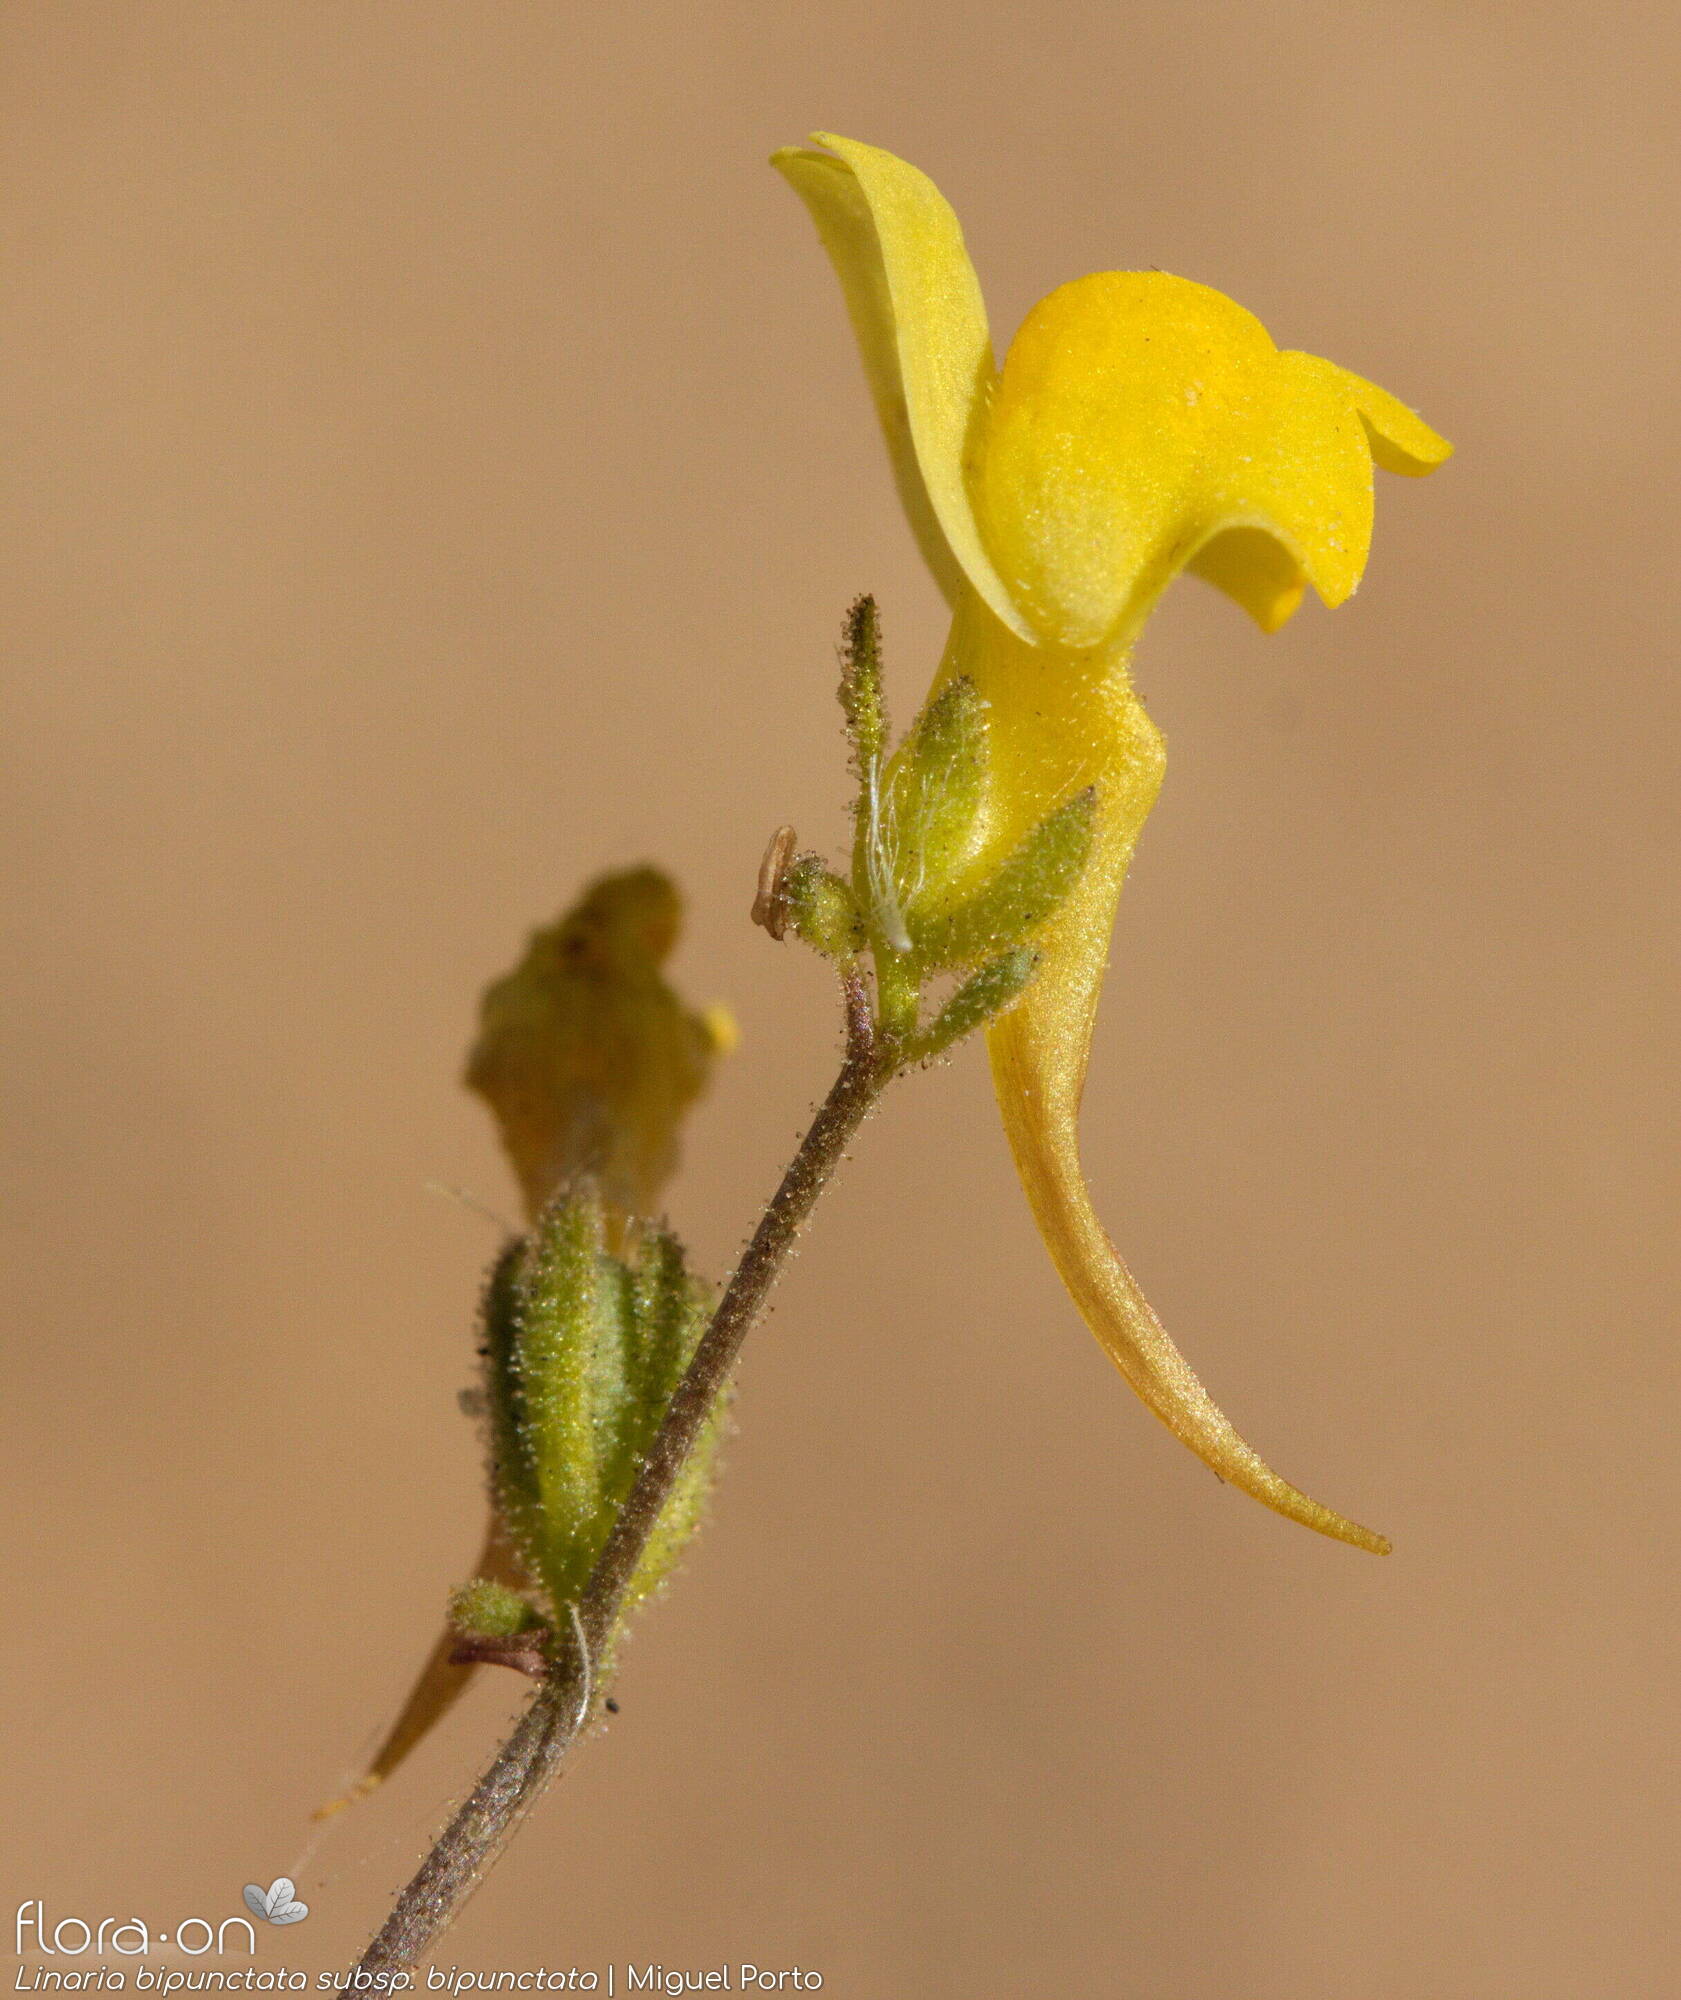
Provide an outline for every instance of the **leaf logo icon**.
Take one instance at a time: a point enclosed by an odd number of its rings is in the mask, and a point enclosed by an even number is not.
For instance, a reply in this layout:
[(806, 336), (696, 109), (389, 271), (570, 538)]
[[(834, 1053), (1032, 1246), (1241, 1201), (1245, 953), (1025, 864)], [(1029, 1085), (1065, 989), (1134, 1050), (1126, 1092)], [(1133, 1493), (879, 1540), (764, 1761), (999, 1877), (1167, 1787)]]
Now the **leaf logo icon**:
[(289, 1925), (303, 1920), (309, 1913), (308, 1905), (295, 1899), (293, 1880), (283, 1876), (275, 1878), (266, 1891), (255, 1883), (248, 1883), (243, 1889), (243, 1900), (253, 1915), (274, 1925)]

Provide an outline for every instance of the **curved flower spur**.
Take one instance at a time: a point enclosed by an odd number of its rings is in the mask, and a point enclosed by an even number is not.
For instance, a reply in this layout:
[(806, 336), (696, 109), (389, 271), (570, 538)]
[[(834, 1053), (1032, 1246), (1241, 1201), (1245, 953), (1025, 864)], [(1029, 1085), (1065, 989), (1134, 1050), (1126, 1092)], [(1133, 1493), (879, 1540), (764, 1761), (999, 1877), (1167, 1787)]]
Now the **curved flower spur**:
[[(1309, 583), (1329, 607), (1355, 591), (1373, 526), (1373, 467), (1420, 476), (1446, 460), (1452, 448), (1392, 395), (1328, 361), (1277, 348), (1257, 319), (1213, 289), (1160, 272), (1098, 273), (1061, 286), (1030, 313), (997, 370), (983, 302), (955, 214), (925, 174), (876, 147), (817, 133), (823, 151), (784, 149), (773, 160), (806, 202), (839, 276), (911, 529), (954, 614), (950, 636), (924, 715), (899, 753), (873, 774), (882, 796), (918, 779), (908, 765), (961, 715), (982, 718), (985, 754), (970, 759), (972, 795), (943, 855), (945, 901), (958, 908), (1058, 825), (1074, 867), (1013, 976), (1022, 996), (993, 1016), (987, 1033), (997, 1097), (1018, 1170), (1055, 1265), (1082, 1315), (1147, 1406), (1222, 1477), (1316, 1531), (1382, 1554), (1389, 1542), (1311, 1499), (1274, 1473), (1232, 1428), (1165, 1331), (1096, 1217), (1080, 1164), (1076, 1127), (1092, 1029), (1121, 881), (1163, 776), (1164, 744), (1129, 682), (1129, 652), (1149, 612), (1172, 579), (1187, 568), (1223, 590), (1270, 632), (1290, 618)], [(871, 853), (863, 902), (879, 975), (908, 944), (890, 866)]]

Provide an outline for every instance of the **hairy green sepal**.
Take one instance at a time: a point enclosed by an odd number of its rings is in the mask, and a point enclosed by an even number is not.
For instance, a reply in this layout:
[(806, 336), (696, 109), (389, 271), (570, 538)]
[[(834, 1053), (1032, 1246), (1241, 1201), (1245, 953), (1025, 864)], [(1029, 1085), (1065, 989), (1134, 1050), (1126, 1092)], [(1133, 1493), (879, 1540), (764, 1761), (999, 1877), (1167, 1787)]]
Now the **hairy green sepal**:
[[(543, 1587), (557, 1621), (577, 1602), (711, 1314), (712, 1294), (686, 1270), (680, 1245), (665, 1229), (639, 1227), (622, 1255), (608, 1247), (609, 1212), (592, 1188), (557, 1196), (531, 1233), (508, 1246), (491, 1275), (483, 1305), (487, 1424), (493, 1500), (530, 1576)], [(646, 1596), (666, 1577), (700, 1520), (721, 1427), (721, 1410), (715, 1409), (663, 1512), (625, 1595), (627, 1609)]]

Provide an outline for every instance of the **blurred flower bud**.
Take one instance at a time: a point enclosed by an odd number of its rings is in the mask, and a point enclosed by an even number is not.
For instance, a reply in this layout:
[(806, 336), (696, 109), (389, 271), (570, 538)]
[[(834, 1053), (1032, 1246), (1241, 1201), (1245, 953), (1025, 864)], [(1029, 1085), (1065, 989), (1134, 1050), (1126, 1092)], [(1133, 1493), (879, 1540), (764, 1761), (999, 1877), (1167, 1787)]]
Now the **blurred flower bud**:
[(669, 878), (650, 866), (599, 877), (564, 917), (532, 934), (520, 965), (485, 990), (480, 1030), (469, 1058), (465, 1082), (489, 1104), (533, 1219), (556, 1189), (589, 1175), (610, 1205), (625, 1215), (657, 1213), (664, 1185), (676, 1166), (681, 1118), (706, 1086), (715, 1058), (731, 1037), (733, 1023), (718, 1009), (693, 1014), (660, 972), (681, 928), (681, 898)]

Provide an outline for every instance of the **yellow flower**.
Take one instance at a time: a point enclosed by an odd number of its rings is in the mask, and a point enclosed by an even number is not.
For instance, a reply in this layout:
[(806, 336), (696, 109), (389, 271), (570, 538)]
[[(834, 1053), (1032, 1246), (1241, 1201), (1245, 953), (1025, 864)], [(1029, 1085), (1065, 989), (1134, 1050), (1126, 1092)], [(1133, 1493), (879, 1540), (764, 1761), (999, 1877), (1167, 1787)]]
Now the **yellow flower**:
[(1357, 587), (1370, 543), (1374, 462), (1390, 471), (1425, 474), (1452, 449), (1392, 395), (1313, 355), (1278, 350), (1256, 318), (1212, 289), (1160, 272), (1095, 274), (1060, 287), (1030, 312), (998, 371), (979, 287), (955, 215), (928, 177), (886, 151), (819, 133), (827, 152), (786, 149), (774, 161), (807, 203), (840, 278), (911, 528), (954, 613), (936, 690), (961, 673), (988, 704), (987, 787), (965, 865), (978, 883), (1059, 803), (1094, 785), (1098, 809), (1091, 857), (1077, 887), (1037, 940), (1042, 967), (1023, 998), (988, 1032), (995, 1087), (1018, 1169), (1055, 1264), (1082, 1314), (1148, 1407), (1217, 1472), (1283, 1514), (1372, 1552), (1388, 1542), (1317, 1503), (1277, 1476), (1232, 1429), (1162, 1327), (1095, 1215), (1078, 1157), (1077, 1119), (1094, 1016), (1124, 871), (1162, 778), (1163, 743), (1129, 684), (1130, 646), (1162, 590), (1184, 568), (1223, 588), (1269, 632), (1287, 621), (1309, 584), (1333, 607)]

